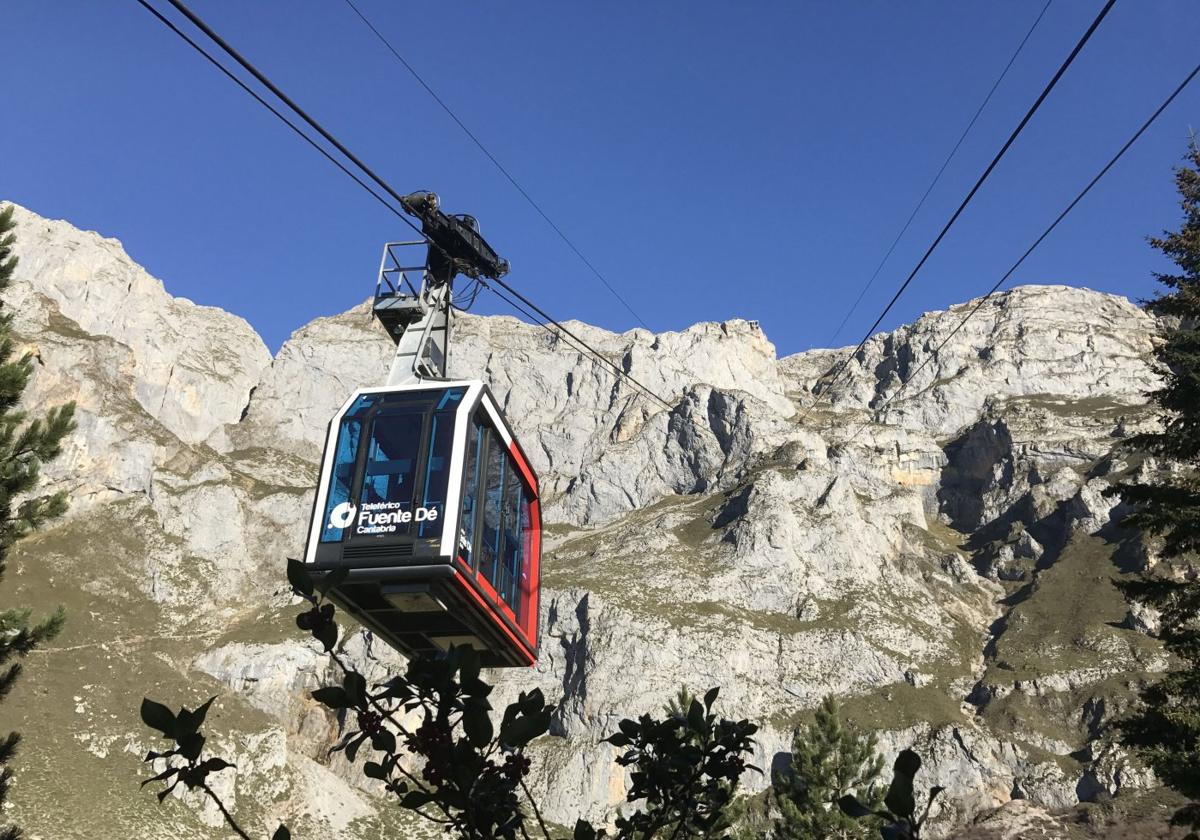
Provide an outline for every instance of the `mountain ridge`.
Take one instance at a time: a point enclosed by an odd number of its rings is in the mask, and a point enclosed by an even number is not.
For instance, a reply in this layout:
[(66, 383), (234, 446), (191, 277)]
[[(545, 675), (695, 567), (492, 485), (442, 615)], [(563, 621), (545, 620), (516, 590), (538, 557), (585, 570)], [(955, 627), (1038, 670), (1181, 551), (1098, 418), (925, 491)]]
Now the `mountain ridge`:
[[(720, 684), (727, 709), (764, 722), (757, 764), (779, 766), (794, 724), (828, 692), (840, 694), (856, 724), (879, 728), (885, 754), (913, 745), (927, 760), (925, 781), (951, 788), (939, 822), (942, 834), (1013, 798), (1061, 808), (1152, 785), (1152, 778), (1116, 746), (1106, 725), (1129, 701), (1134, 685), (1166, 664), (1157, 643), (1133, 622), (1107, 579), (1154, 561), (1152, 549), (1112, 530), (1113, 503), (1099, 493), (1117, 475), (1154, 467), (1125, 461), (1112, 445), (1154, 421), (1143, 396), (1157, 381), (1148, 360), (1155, 320), (1122, 298), (1065, 286), (1034, 286), (998, 294), (934, 357), (971, 301), (869, 339), (831, 398), (814, 407), (814, 391), (839, 351), (813, 350), (780, 358), (755, 322), (731, 320), (658, 335), (637, 329), (618, 334), (579, 324), (576, 330), (674, 406), (667, 412), (542, 330), (505, 317), (462, 317), (450, 368), (489, 380), (544, 481), (548, 525), (543, 655), (536, 670), (494, 674), (500, 700), (534, 684), (560, 705), (551, 736), (539, 745), (533, 776), (548, 816), (568, 824), (579, 809), (602, 820), (623, 798), (626, 781), (600, 740), (621, 716), (657, 708), (684, 682), (697, 690)], [(46, 477), (77, 499), (66, 521), (19, 547), (17, 595), (29, 603), (67, 602), (73, 616), (60, 650), (46, 653), (46, 676), (86, 708), (62, 713), (70, 737), (31, 714), (17, 722), (32, 743), (45, 736), (53, 746), (43, 764), (31, 749), (17, 813), (36, 831), (83, 837), (84, 825), (36, 800), (39, 784), (70, 801), (51, 779), (71, 762), (92, 762), (130, 787), (93, 793), (112, 806), (111, 830), (134, 836), (207, 836), (219, 815), (128, 804), (148, 737), (135, 719), (138, 690), (174, 702), (195, 680), (223, 695), (214, 724), (230, 721), (239, 769), (223, 782), (263, 825), (280, 816), (345, 837), (366, 836), (394, 819), (345, 762), (322, 757), (338, 724), (303, 694), (323, 680), (328, 665), (289, 628), (290, 600), (279, 565), (300, 549), (325, 424), (350, 389), (384, 379), (393, 346), (363, 306), (300, 326), (273, 356), (241, 318), (173, 298), (112, 241), (17, 209), (18, 278), (7, 300), (23, 340), (42, 359), (29, 390), (31, 403), (80, 402), (80, 430)], [(372, 677), (399, 660), (361, 633), (346, 642)], [(103, 643), (123, 648), (124, 658), (84, 662), (70, 657)], [(920, 367), (881, 423), (871, 413)], [(123, 676), (119, 689), (100, 686), (108, 666)], [(100, 576), (87, 559), (107, 559)]]

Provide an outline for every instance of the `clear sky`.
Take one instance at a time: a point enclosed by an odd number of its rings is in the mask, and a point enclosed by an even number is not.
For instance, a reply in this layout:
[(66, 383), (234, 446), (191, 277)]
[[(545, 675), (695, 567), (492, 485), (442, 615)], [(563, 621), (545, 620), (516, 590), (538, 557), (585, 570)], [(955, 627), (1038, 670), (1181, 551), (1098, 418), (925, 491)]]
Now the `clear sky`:
[[(758, 318), (782, 354), (829, 344), (833, 331), (1045, 1), (975, 2), (405, 2), (356, 1), (656, 331), (733, 317)], [(406, 235), (400, 223), (142, 10), (133, 0), (3, 0), (4, 92), (0, 100), (0, 196), (120, 240), (172, 292), (247, 317), (273, 349), (306, 320), (349, 308), (372, 292), (382, 242)], [(434, 188), (450, 212), (472, 212), (513, 269), (508, 279), (552, 314), (623, 331), (636, 323), (340, 0), (192, 0), (196, 11), (401, 191)], [(886, 328), (984, 292), (1200, 59), (1200, 17), (1194, 0), (1121, 0), (888, 320)], [(1017, 283), (1069, 283), (1141, 298), (1155, 290), (1150, 271), (1165, 266), (1143, 237), (1179, 221), (1170, 170), (1184, 152), (1190, 126), (1200, 126), (1200, 83), (1195, 83), (1014, 278)], [(837, 345), (858, 340), (1097, 12), (1101, 0), (1056, 0)], [(483, 297), (477, 311), (506, 312), (504, 303)]]

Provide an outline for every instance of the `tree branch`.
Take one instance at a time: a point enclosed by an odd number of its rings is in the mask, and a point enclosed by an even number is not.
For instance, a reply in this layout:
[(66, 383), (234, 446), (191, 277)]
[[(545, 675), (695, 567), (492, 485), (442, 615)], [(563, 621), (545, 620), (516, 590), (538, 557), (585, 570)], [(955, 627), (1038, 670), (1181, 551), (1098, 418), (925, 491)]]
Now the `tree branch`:
[(205, 782), (201, 787), (216, 804), (224, 818), (231, 828), (244, 840), (252, 840), (237, 823), (217, 794)]
[(532, 808), (540, 829), (545, 840), (551, 840), (548, 830), (536, 801), (528, 787), (523, 777), (520, 780), (521, 789), (528, 800)]

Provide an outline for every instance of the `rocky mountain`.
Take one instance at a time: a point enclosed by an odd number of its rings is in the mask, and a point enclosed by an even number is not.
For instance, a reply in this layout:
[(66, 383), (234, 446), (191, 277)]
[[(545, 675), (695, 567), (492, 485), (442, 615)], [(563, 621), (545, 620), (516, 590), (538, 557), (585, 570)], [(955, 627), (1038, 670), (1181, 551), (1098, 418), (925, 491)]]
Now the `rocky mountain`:
[[(1123, 437), (1154, 422), (1144, 395), (1157, 381), (1148, 360), (1156, 323), (1126, 299), (1066, 286), (1036, 286), (996, 295), (957, 333), (968, 302), (870, 340), (833, 391), (825, 391), (837, 351), (817, 350), (781, 359), (756, 323), (739, 319), (660, 334), (570, 326), (672, 405), (667, 411), (545, 331), (505, 317), (461, 317), (451, 371), (488, 380), (539, 470), (547, 500), (542, 656), (535, 669), (492, 673), (501, 700), (536, 684), (559, 706), (550, 735), (536, 745), (535, 787), (549, 819), (605, 818), (623, 801), (627, 781), (602, 739), (621, 717), (659, 708), (680, 687), (721, 686), (724, 710), (762, 722), (757, 763), (766, 769), (785, 761), (792, 731), (826, 693), (838, 694), (855, 724), (878, 731), (885, 754), (913, 746), (927, 759), (921, 781), (948, 787), (937, 823), (941, 837), (1014, 799), (1021, 818), (1154, 788), (1154, 779), (1116, 746), (1106, 725), (1126, 707), (1138, 684), (1166, 666), (1149, 615), (1131, 615), (1109, 581), (1154, 561), (1151, 550), (1113, 528), (1113, 502), (1100, 493), (1115, 477), (1153, 468), (1113, 449)], [(229, 802), (259, 835), (284, 817), (301, 837), (420, 836), (340, 758), (327, 759), (339, 722), (305, 694), (326, 677), (326, 660), (296, 632), (282, 562), (301, 550), (326, 420), (355, 386), (383, 381), (393, 347), (364, 306), (300, 327), (274, 357), (241, 318), (170, 295), (113, 241), (18, 208), (18, 278), (5, 303), (38, 367), (27, 401), (38, 406), (76, 400), (80, 429), (45, 477), (74, 498), (68, 517), (18, 546), (4, 600), (70, 610), (70, 624), (53, 648), (35, 655), (23, 686), (0, 709), (0, 721), (26, 733), (13, 814), (36, 837), (226, 837), (215, 810), (138, 791), (142, 755), (154, 744), (136, 714), (142, 695), (188, 706), (220, 694), (207, 728), (237, 768), (216, 776)], [(346, 650), (374, 676), (401, 663), (368, 634), (353, 633)], [(747, 789), (761, 790), (769, 779), (749, 773)]]

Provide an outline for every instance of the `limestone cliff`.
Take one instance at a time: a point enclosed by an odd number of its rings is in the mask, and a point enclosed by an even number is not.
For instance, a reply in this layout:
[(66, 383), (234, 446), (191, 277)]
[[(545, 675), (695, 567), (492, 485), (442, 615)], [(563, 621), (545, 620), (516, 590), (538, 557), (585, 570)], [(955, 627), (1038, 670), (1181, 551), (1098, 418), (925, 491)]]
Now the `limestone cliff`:
[[(829, 399), (814, 398), (838, 355), (819, 350), (781, 359), (755, 322), (732, 321), (656, 335), (640, 329), (618, 335), (578, 323), (573, 329), (673, 404), (668, 412), (538, 327), (501, 317), (460, 319), (451, 372), (487, 379), (541, 473), (548, 500), (542, 655), (536, 669), (492, 674), (502, 698), (537, 684), (560, 707), (551, 734), (537, 745), (536, 788), (551, 820), (611, 814), (624, 797), (625, 779), (601, 740), (621, 717), (660, 706), (680, 686), (721, 686), (724, 708), (762, 722), (759, 766), (783, 761), (793, 728), (825, 693), (838, 693), (855, 723), (880, 731), (886, 753), (912, 745), (928, 759), (923, 782), (948, 786), (940, 832), (1017, 797), (1053, 809), (1154, 782), (1113, 744), (1106, 725), (1165, 658), (1113, 589), (1109, 579), (1152, 561), (1145, 547), (1112, 529), (1113, 502), (1099, 493), (1116, 475), (1153, 468), (1113, 454), (1118, 440), (1154, 420), (1145, 403), (1155, 322), (1125, 299), (1065, 286), (1041, 286), (998, 294), (931, 359), (970, 303), (869, 340)], [(14, 814), (37, 836), (216, 837), (217, 814), (138, 794), (139, 759), (151, 743), (135, 712), (142, 695), (189, 704), (220, 693), (210, 727), (239, 769), (221, 774), (225, 791), (256, 830), (284, 816), (301, 836), (367, 837), (406, 824), (343, 763), (325, 758), (338, 722), (305, 696), (325, 676), (325, 661), (294, 631), (282, 560), (301, 551), (324, 424), (354, 386), (382, 381), (392, 348), (365, 306), (300, 327), (273, 358), (250, 326), (232, 315), (171, 296), (112, 240), (18, 209), (18, 278), (6, 303), (38, 365), (28, 403), (79, 402), (80, 429), (47, 478), (72, 492), (74, 506), (65, 521), (19, 546), (7, 599), (70, 609), (68, 632), (30, 665), (33, 676), (0, 713), (27, 734)], [(399, 663), (367, 635), (349, 638), (349, 653), (378, 675)], [(918, 367), (914, 381), (882, 412), (876, 411)]]

